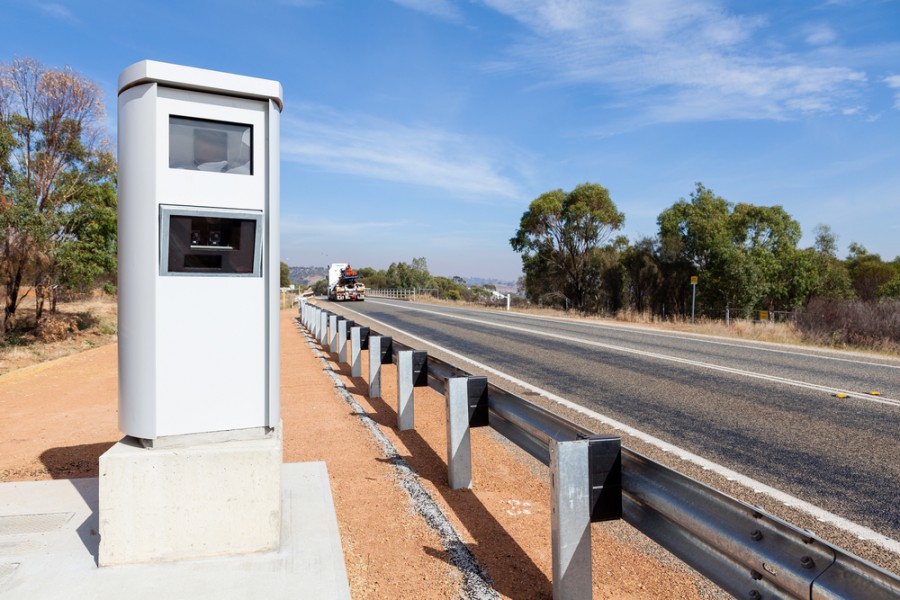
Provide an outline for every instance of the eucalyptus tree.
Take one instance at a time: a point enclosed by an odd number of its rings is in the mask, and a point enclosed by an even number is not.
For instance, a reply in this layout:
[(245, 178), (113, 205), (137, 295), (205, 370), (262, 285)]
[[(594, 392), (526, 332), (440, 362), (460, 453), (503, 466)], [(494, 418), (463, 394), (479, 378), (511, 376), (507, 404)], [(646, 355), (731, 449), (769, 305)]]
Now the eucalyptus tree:
[(94, 265), (68, 277), (78, 279), (100, 268), (108, 267), (115, 254), (114, 219), (114, 192), (115, 164), (103, 134), (104, 110), (99, 86), (69, 68), (48, 68), (36, 60), (18, 58), (0, 66), (0, 237), (0, 263), (5, 291), (4, 330), (11, 324), (22, 297), (22, 288), (30, 283), (35, 293), (38, 319), (52, 288), (67, 276), (62, 268), (73, 269), (82, 264)]
[(668, 283), (687, 288), (690, 275), (699, 276), (698, 295), (708, 311), (718, 313), (727, 307), (748, 310), (758, 306), (770, 308), (794, 308), (805, 299), (815, 284), (814, 268), (808, 256), (796, 248), (802, 233), (799, 224), (780, 206), (759, 206), (747, 203), (734, 204), (720, 197), (699, 182), (688, 200), (681, 199), (658, 216), (660, 242), (671, 266), (681, 277)]
[(567, 192), (559, 189), (544, 193), (530, 203), (528, 210), (522, 215), (518, 229), (509, 243), (516, 252), (521, 253), (526, 294), (533, 300), (552, 298), (553, 303), (580, 309), (594, 308), (598, 300), (598, 287), (603, 285), (602, 269), (608, 268), (608, 251), (614, 249), (614, 234), (624, 225), (624, 214), (619, 211), (611, 199), (607, 189), (596, 183), (584, 183)]

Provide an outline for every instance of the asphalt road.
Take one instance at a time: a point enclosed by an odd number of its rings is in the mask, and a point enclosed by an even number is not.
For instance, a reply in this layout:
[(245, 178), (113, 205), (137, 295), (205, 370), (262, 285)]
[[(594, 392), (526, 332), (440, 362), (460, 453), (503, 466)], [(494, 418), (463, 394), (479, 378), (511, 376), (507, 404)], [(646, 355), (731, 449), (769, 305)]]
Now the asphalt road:
[(900, 539), (900, 503), (896, 500), (900, 482), (900, 360), (657, 331), (615, 324), (548, 318), (369, 298), (365, 303), (329, 304), (328, 308), (345, 308), (482, 363), (729, 468), (894, 539)]

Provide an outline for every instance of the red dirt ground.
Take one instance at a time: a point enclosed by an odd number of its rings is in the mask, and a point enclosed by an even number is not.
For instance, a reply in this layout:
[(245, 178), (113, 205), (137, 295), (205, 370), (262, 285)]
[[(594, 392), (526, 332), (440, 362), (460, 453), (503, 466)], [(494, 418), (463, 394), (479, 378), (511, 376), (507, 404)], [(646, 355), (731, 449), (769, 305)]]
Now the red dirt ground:
[[(353, 598), (459, 598), (460, 577), (449, 562), (438, 538), (414, 511), (407, 495), (397, 486), (394, 472), (357, 416), (344, 401), (294, 323), (295, 311), (281, 312), (282, 396), (285, 462), (325, 460), (329, 473)], [(416, 430), (398, 433), (392, 399), (396, 397), (394, 367), (385, 365), (382, 376), (384, 401), (365, 398), (366, 380), (349, 377), (349, 368), (325, 352), (354, 398), (372, 417), (419, 476), (425, 488), (441, 506), (492, 579), (495, 589), (503, 598), (548, 598), (552, 597), (549, 492), (545, 468), (483, 429), (472, 430), (474, 484), (472, 490), (450, 490), (446, 482), (444, 397), (427, 388), (417, 388), (415, 402)], [(97, 457), (120, 438), (116, 422), (116, 344), (111, 344), (0, 376), (0, 481), (97, 476)], [(697, 578), (619, 540), (605, 523), (593, 525), (594, 598), (700, 598)]]

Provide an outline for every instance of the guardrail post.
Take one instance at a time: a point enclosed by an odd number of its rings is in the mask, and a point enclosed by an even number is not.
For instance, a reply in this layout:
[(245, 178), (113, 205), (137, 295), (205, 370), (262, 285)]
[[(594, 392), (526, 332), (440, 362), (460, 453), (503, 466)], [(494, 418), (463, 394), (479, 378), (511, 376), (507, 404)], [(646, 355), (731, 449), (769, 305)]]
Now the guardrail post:
[(413, 351), (400, 351), (398, 354), (397, 377), (397, 390), (398, 394), (397, 405), (398, 430), (402, 431), (407, 430), (414, 429), (413, 374)]
[(347, 344), (348, 332), (347, 328), (348, 324), (348, 320), (342, 319), (338, 321), (337, 343), (338, 357), (338, 362), (347, 362)]
[(369, 365), (368, 398), (381, 398), (381, 346), (382, 336), (372, 336), (369, 341)]
[(447, 453), (448, 475), (449, 484), (451, 489), (472, 488), (472, 475), (469, 412), (468, 377), (452, 377), (447, 380), (445, 392), (447, 419)]
[(590, 440), (560, 441), (550, 440), (551, 495), (552, 579), (554, 600), (590, 599), (592, 595), (591, 529), (589, 450)]
[(354, 326), (351, 330), (351, 377), (361, 377), (361, 333), (362, 327), (358, 326)]
[(338, 317), (335, 315), (331, 315), (329, 319), (329, 327), (328, 336), (329, 348), (331, 352), (336, 352), (337, 348), (337, 321)]
[(320, 309), (316, 307), (312, 309), (310, 316), (311, 324), (311, 330), (313, 337), (318, 338), (319, 327), (320, 323), (319, 316)]
[(320, 320), (319, 341), (322, 347), (326, 347), (325, 346), (327, 342), (328, 320), (329, 315), (323, 310), (320, 316)]
[(369, 398), (381, 398), (381, 365), (386, 364), (391, 364), (393, 359), (393, 341), (391, 336), (372, 336), (369, 341)]

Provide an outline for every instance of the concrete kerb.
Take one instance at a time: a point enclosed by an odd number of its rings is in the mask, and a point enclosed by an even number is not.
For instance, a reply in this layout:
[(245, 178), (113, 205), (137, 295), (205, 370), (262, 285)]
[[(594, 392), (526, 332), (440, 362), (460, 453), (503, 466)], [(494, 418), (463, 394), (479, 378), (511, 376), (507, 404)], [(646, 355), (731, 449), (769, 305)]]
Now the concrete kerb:
[[(499, 596), (491, 586), (490, 578), (474, 555), (462, 540), (460, 535), (441, 508), (422, 485), (416, 473), (402, 457), (378, 425), (348, 391), (345, 385), (313, 340), (298, 323), (298, 328), (307, 340), (307, 344), (319, 360), (323, 369), (332, 380), (339, 395), (351, 408), (353, 413), (359, 418), (379, 447), (383, 456), (393, 467), (401, 488), (407, 493), (416, 510), (430, 528), (438, 535), (449, 558), (449, 563), (461, 573), (463, 584), (463, 592), (468, 598), (499, 600)], [(372, 352), (371, 339), (369, 352)]]

